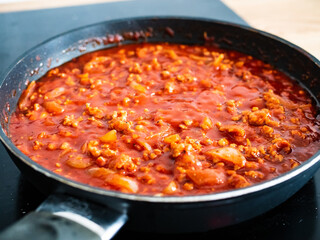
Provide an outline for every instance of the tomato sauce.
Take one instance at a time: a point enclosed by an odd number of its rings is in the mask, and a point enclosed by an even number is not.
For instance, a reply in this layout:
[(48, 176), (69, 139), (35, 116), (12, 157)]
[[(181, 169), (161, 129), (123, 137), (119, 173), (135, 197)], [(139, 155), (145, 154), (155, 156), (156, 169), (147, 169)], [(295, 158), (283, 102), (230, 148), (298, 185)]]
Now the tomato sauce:
[(205, 194), (245, 187), (273, 178), (296, 167), (316, 153), (319, 148), (319, 121), (310, 97), (304, 90), (287, 76), (261, 61), (235, 51), (222, 50), (212, 47), (171, 44), (152, 44), (144, 43), (117, 47), (86, 54), (49, 71), (46, 75), (36, 82), (31, 82), (21, 96), (15, 113), (11, 116), (10, 129), (10, 136), (15, 145), (24, 153), (37, 163), (54, 172), (70, 179), (101, 188), (148, 195), (190, 195)]

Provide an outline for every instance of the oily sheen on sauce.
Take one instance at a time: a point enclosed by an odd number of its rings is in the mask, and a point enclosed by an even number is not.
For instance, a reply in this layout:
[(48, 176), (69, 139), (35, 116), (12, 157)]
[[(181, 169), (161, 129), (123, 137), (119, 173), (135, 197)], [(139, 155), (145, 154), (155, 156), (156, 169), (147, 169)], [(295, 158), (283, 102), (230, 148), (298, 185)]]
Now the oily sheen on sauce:
[(49, 71), (44, 77), (35, 82), (31, 82), (21, 96), (15, 113), (11, 116), (10, 127), (10, 136), (15, 145), (24, 153), (37, 163), (54, 172), (76, 181), (106, 189), (149, 195), (194, 195), (211, 193), (245, 187), (273, 178), (296, 167), (313, 155), (319, 148), (319, 123), (310, 96), (287, 76), (261, 61), (237, 52), (224, 50), (209, 46), (192, 46), (161, 43), (157, 44), (141, 43), (88, 53)]

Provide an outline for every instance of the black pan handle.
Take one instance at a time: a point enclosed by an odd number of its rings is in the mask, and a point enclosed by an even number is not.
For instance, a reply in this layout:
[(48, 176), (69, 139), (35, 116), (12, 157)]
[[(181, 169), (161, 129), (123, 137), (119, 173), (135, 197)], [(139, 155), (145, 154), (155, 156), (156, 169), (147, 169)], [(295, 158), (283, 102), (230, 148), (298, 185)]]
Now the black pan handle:
[(38, 207), (36, 211), (30, 213), (8, 228), (3, 231), (0, 235), (1, 240), (65, 240), (75, 239), (80, 240), (102, 240), (111, 239), (127, 221), (127, 216), (125, 211), (121, 212), (84, 200), (65, 195), (52, 195)]

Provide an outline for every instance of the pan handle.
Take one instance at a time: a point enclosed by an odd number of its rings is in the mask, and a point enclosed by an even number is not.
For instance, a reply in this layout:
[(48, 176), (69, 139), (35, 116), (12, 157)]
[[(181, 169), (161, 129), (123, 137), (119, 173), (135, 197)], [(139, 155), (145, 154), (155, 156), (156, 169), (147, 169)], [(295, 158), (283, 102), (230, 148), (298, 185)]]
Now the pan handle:
[[(0, 235), (0, 240), (24, 240), (28, 239), (37, 240), (68, 240), (72, 239), (83, 240), (102, 240), (111, 239), (127, 221), (127, 216), (125, 212), (121, 212), (81, 199), (62, 194), (60, 195), (52, 195), (39, 206), (35, 211), (30, 213), (8, 228), (3, 231)], [(127, 209), (124, 205), (123, 210)]]

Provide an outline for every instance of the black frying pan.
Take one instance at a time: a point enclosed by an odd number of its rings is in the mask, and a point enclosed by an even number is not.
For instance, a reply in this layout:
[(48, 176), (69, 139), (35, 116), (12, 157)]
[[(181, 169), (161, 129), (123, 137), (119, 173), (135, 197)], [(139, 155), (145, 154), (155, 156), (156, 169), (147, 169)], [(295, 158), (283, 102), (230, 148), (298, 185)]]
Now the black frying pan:
[[(79, 239), (106, 239), (112, 237), (126, 222), (128, 227), (139, 231), (160, 232), (199, 232), (234, 224), (261, 214), (285, 201), (302, 187), (313, 175), (320, 166), (319, 152), (295, 169), (274, 179), (242, 189), (200, 196), (164, 197), (144, 196), (104, 190), (72, 181), (47, 170), (33, 161), (16, 148), (7, 135), (9, 116), (14, 110), (22, 90), (26, 88), (26, 82), (36, 80), (45, 74), (48, 70), (84, 53), (117, 45), (112, 38), (106, 38), (108, 34), (121, 34), (121, 45), (137, 41), (160, 42), (169, 42), (189, 44), (203, 44), (212, 42), (222, 48), (236, 50), (253, 56), (270, 64), (294, 78), (309, 91), (317, 105), (320, 95), (320, 62), (312, 56), (296, 46), (275, 36), (244, 26), (204, 19), (160, 17), (162, 18), (140, 18), (109, 21), (77, 29), (58, 36), (47, 41), (34, 48), (17, 60), (1, 78), (0, 95), (0, 117), (1, 125), (0, 136), (11, 157), (22, 172), (37, 187), (50, 196), (36, 211), (28, 215), (0, 235), (0, 239)], [(146, 37), (146, 33), (151, 32), (152, 36)], [(208, 37), (204, 39), (204, 31)], [(137, 32), (129, 35), (128, 32)]]

